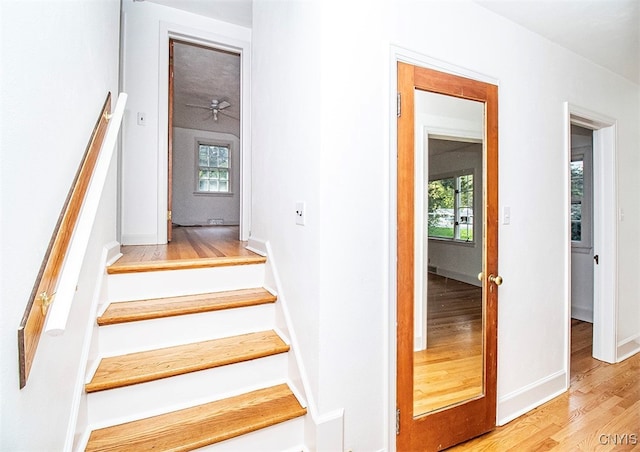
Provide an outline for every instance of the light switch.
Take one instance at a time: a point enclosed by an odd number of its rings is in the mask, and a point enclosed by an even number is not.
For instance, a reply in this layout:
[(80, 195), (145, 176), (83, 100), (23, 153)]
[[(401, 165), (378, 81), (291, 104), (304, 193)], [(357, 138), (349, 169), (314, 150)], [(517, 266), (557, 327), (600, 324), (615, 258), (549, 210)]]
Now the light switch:
[(137, 115), (137, 124), (142, 126), (146, 126), (147, 122), (147, 118), (146, 113), (142, 112), (138, 112)]
[(511, 216), (510, 207), (508, 206), (504, 206), (503, 209), (502, 221), (503, 225), (508, 225), (510, 224)]

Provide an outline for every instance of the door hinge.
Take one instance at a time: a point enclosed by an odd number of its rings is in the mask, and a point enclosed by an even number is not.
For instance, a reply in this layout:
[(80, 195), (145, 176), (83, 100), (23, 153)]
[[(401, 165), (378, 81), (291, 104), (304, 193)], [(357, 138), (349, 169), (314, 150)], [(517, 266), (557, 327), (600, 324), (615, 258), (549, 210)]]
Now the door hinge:
[(397, 117), (399, 118), (401, 115), (401, 93), (397, 93)]
[(173, 211), (169, 210), (167, 212), (167, 220), (170, 221), (172, 220), (172, 212)]
[(396, 435), (399, 435), (400, 431), (400, 409), (397, 409), (396, 412)]

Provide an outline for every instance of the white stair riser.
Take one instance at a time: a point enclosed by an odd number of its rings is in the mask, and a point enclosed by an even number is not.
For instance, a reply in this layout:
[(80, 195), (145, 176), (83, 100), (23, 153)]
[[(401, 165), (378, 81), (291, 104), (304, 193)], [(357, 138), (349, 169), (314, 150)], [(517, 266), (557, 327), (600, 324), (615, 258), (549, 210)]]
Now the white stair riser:
[(220, 367), (115, 389), (95, 392), (87, 395), (89, 423), (94, 429), (155, 415), (227, 397), (251, 390), (265, 387), (285, 381), (287, 374), (287, 352), (267, 357)]
[(99, 330), (100, 355), (104, 357), (124, 354), (213, 339), (260, 331), (270, 330), (274, 328), (275, 320), (275, 308), (273, 303), (268, 304), (187, 315), (101, 326)]
[(215, 452), (246, 452), (250, 451), (271, 452), (281, 452), (284, 450), (296, 450), (301, 451), (305, 450), (304, 445), (304, 418), (300, 417), (231, 439), (198, 449), (198, 451)]
[(112, 302), (137, 300), (151, 298), (158, 298), (242, 289), (245, 288), (260, 287), (264, 284), (265, 264), (249, 264), (244, 265), (178, 270), (143, 272), (108, 275), (108, 300)]

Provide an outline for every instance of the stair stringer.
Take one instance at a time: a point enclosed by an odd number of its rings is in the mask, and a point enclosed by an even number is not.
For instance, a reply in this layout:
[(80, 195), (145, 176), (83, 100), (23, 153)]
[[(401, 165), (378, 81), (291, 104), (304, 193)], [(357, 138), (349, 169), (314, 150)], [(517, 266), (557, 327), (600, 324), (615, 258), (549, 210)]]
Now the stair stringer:
[(83, 339), (82, 355), (80, 360), (81, 364), (77, 374), (74, 389), (74, 398), (71, 402), (70, 413), (64, 447), (65, 452), (76, 450), (82, 441), (82, 437), (89, 426), (89, 419), (87, 405), (87, 395), (84, 390), (87, 370), (97, 365), (98, 355), (97, 344), (98, 326), (95, 320), (98, 312), (107, 302), (108, 297), (106, 268), (121, 257), (120, 248), (120, 243), (114, 241), (104, 245), (101, 257), (100, 272), (96, 277), (94, 293), (91, 302), (86, 333)]
[(308, 414), (305, 418), (305, 446), (308, 450), (319, 451), (329, 451), (344, 450), (344, 436), (343, 427), (344, 409), (339, 409), (326, 413), (320, 414), (312, 394), (307, 372), (300, 354), (300, 348), (288, 308), (286, 297), (282, 288), (281, 281), (277, 269), (276, 259), (269, 242), (255, 237), (250, 237), (246, 248), (267, 258), (265, 270), (265, 280), (264, 287), (278, 297), (278, 302), (275, 306), (276, 312), (276, 325), (280, 334), (287, 338), (287, 342), (291, 347), (289, 353), (288, 381), (292, 390), (301, 401), (305, 401)]

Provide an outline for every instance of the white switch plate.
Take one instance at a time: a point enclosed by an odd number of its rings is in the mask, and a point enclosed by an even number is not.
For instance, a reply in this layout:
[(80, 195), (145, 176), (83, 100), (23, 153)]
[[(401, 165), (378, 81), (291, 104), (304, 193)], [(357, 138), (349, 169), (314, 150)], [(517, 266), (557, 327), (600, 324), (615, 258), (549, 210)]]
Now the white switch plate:
[(296, 222), (297, 225), (305, 225), (305, 215), (306, 207), (304, 202), (296, 202), (295, 206)]
[(503, 219), (502, 221), (503, 225), (508, 225), (510, 224), (511, 216), (510, 208), (509, 206), (505, 206), (504, 208), (503, 206), (503, 216), (502, 214)]
[(147, 120), (146, 113), (140, 112), (138, 112), (137, 115), (137, 124), (140, 125), (145, 126), (147, 122)]

